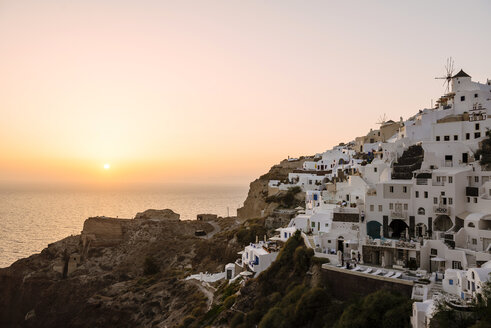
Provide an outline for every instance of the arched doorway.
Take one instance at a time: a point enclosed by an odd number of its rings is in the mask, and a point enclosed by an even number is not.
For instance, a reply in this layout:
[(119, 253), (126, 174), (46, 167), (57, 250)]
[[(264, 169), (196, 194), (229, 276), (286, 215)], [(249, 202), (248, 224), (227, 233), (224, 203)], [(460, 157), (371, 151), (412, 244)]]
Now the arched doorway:
[(446, 231), (450, 229), (453, 225), (452, 221), (448, 215), (438, 215), (433, 224), (435, 232), (436, 231)]
[(392, 239), (393, 238), (400, 238), (405, 235), (405, 231), (408, 226), (403, 220), (399, 219), (394, 219), (389, 225), (390, 230), (389, 233)]
[(380, 227), (383, 225), (377, 221), (370, 221), (368, 222), (367, 223), (367, 235), (373, 238), (373, 239), (380, 238)]
[(339, 236), (337, 240), (338, 242), (338, 251), (344, 252), (344, 238), (343, 236)]

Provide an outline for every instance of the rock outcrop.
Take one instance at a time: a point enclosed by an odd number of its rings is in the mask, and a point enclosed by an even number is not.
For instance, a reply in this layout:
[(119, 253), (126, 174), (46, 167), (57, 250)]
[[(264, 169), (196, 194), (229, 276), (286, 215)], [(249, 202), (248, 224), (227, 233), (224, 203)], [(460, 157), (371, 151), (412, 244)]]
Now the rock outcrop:
[(265, 202), (268, 195), (268, 186), (269, 180), (283, 180), (287, 179), (289, 173), (293, 172), (296, 169), (302, 168), (305, 159), (299, 159), (301, 160), (293, 161), (283, 160), (280, 164), (274, 165), (268, 172), (252, 182), (251, 182), (248, 194), (243, 207), (238, 209), (237, 214), (240, 220), (246, 220), (252, 218), (257, 218), (270, 215), (278, 206), (278, 204)]
[(179, 221), (181, 216), (170, 209), (157, 210), (153, 209), (148, 209), (148, 210), (136, 214), (135, 219), (145, 219), (154, 220), (175, 221)]

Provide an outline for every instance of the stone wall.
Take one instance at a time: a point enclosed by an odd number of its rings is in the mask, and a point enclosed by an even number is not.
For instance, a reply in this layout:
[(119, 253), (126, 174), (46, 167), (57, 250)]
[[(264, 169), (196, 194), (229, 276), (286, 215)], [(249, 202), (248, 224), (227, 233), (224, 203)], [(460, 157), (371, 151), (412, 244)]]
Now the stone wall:
[(89, 244), (92, 246), (112, 246), (117, 244), (122, 241), (123, 237), (123, 233), (122, 224), (126, 220), (101, 217), (95, 217), (89, 218), (84, 222), (83, 230), (81, 236), (84, 247)]
[(412, 292), (413, 282), (400, 279), (387, 278), (380, 276), (375, 276), (352, 271), (323, 264), (322, 269), (322, 282), (332, 293), (334, 297), (343, 300), (347, 300), (357, 296), (364, 296), (382, 289), (397, 292), (410, 298)]
[(197, 220), (200, 221), (213, 221), (217, 220), (218, 216), (215, 214), (198, 214), (197, 216)]

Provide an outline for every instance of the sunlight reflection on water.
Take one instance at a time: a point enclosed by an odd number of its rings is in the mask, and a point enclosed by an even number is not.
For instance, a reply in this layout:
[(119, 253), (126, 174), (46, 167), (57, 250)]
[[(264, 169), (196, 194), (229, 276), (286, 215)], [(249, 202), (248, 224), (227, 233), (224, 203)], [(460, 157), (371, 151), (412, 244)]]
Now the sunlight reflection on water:
[(92, 216), (107, 216), (123, 218), (133, 218), (136, 213), (151, 208), (158, 209), (169, 208), (180, 214), (183, 220), (195, 219), (198, 213), (213, 213), (223, 216), (227, 215), (227, 206), (231, 215), (236, 215), (236, 209), (242, 205), (247, 195), (247, 187), (214, 187), (210, 188), (181, 188), (169, 190), (135, 191), (71, 191), (67, 192), (55, 191), (0, 191), (0, 267), (8, 266), (16, 260), (39, 252), (50, 243), (61, 239), (67, 236), (80, 233), (85, 219)]

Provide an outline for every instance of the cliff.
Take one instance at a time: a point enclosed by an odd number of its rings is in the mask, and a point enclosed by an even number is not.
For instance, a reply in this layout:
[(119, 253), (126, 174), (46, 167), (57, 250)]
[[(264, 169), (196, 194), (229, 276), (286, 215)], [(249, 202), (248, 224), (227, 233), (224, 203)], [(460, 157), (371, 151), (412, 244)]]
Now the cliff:
[[(211, 302), (210, 293), (200, 285), (183, 279), (190, 274), (209, 271), (216, 272), (223, 271), (224, 264), (235, 260), (237, 251), (241, 248), (234, 237), (234, 230), (238, 225), (234, 218), (218, 219), (211, 222), (175, 220), (176, 216), (171, 214), (171, 220), (155, 220), (146, 218), (118, 219), (100, 217), (87, 219), (81, 235), (69, 237), (49, 245), (39, 254), (17, 261), (8, 268), (0, 269), (0, 327), (175, 327), (180, 325), (186, 316), (205, 314)], [(208, 235), (201, 237), (195, 236), (196, 230), (204, 230)]]
[(292, 161), (284, 160), (270, 168), (269, 172), (261, 176), (257, 179), (250, 183), (249, 191), (243, 207), (239, 208), (237, 212), (239, 219), (244, 220), (261, 217), (261, 213), (264, 209), (264, 216), (268, 216), (272, 211), (280, 205), (272, 201), (269, 203), (266, 201), (268, 196), (268, 186), (269, 180), (284, 180), (288, 178), (288, 174), (292, 172), (296, 169), (302, 168), (305, 159), (303, 158), (296, 161)]

